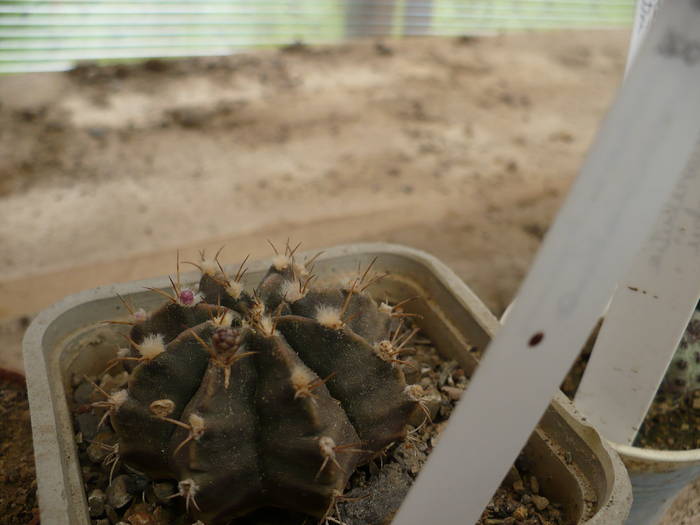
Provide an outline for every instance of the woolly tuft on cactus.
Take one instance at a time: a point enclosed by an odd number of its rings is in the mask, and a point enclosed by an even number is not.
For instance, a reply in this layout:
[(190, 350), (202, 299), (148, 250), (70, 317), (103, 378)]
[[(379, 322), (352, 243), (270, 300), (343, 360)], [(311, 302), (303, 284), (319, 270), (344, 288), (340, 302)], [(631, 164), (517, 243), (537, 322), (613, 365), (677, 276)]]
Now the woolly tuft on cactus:
[(415, 332), (405, 328), (399, 308), (377, 304), (366, 290), (373, 281), (369, 270), (338, 287), (312, 288), (312, 264), (298, 265), (290, 247), (278, 256), (256, 289), (248, 292), (241, 284), (245, 264), (230, 277), (217, 262), (203, 258), (198, 265), (202, 273), (198, 291), (180, 286), (179, 277), (167, 297), (167, 303), (153, 313), (133, 312), (128, 349), (121, 349), (118, 358), (130, 373), (128, 389), (99, 402), (119, 437), (118, 451), (122, 461), (152, 478), (174, 478), (190, 514), (206, 523), (223, 523), (263, 507), (279, 507), (324, 519), (337, 501), (356, 467), (381, 453), (388, 445), (405, 437), (408, 422), (421, 404), (419, 387), (406, 384), (398, 356)]
[(668, 368), (661, 386), (658, 392), (676, 399), (687, 397), (689, 398), (696, 392), (700, 390), (700, 311), (695, 311), (684, 333)]

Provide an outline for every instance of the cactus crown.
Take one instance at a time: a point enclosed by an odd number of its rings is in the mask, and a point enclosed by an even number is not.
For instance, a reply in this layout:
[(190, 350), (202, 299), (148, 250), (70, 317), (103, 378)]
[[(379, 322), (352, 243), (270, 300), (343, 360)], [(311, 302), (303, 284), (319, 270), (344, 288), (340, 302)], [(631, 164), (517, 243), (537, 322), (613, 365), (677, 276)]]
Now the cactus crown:
[(189, 513), (207, 523), (224, 522), (263, 507), (279, 507), (322, 518), (327, 516), (355, 468), (405, 436), (407, 423), (421, 402), (415, 387), (407, 386), (397, 355), (415, 332), (404, 328), (399, 309), (377, 304), (366, 290), (377, 279), (370, 276), (371, 265), (344, 286), (313, 288), (312, 260), (300, 266), (290, 246), (277, 257), (256, 289), (248, 292), (242, 285), (245, 261), (234, 275), (227, 275), (217, 260), (202, 259), (198, 266), (202, 273), (198, 290), (182, 287), (178, 279), (172, 282), (174, 295), (167, 294), (167, 303), (150, 315), (134, 312), (127, 353), (122, 349), (119, 358), (130, 374), (128, 390), (102, 403), (118, 436), (121, 460), (153, 478), (175, 478)]

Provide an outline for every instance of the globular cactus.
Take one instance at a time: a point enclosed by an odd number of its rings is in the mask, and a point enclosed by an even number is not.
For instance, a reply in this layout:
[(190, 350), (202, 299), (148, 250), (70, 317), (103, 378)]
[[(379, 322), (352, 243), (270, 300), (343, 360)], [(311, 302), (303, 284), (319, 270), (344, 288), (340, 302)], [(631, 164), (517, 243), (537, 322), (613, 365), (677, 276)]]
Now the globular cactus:
[(227, 276), (217, 262), (203, 258), (197, 265), (203, 273), (197, 292), (175, 282), (167, 303), (150, 315), (134, 310), (128, 348), (121, 349), (119, 358), (130, 373), (128, 388), (100, 401), (118, 436), (118, 452), (122, 461), (152, 478), (174, 478), (191, 514), (206, 523), (221, 523), (263, 507), (276, 507), (324, 518), (340, 496), (356, 466), (374, 457), (391, 443), (404, 438), (408, 421), (421, 405), (419, 385), (407, 385), (397, 356), (414, 332), (404, 329), (398, 309), (376, 302), (365, 290), (373, 281), (367, 271), (339, 287), (311, 288), (310, 265), (298, 265), (290, 248), (277, 258), (254, 292), (242, 288), (243, 264), (235, 276)]
[(668, 368), (658, 393), (669, 395), (672, 399), (691, 398), (694, 393), (700, 390), (700, 312), (695, 310)]

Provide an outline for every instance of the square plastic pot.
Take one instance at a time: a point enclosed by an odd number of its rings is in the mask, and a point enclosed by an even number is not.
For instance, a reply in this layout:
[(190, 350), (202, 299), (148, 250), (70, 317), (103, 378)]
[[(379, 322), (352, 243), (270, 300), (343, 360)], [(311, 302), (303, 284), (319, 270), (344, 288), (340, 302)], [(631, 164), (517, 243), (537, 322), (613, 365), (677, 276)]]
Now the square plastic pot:
[[(23, 342), (38, 480), (38, 493), (42, 522), (57, 525), (89, 525), (89, 521), (68, 398), (73, 377), (99, 372), (114, 355), (114, 345), (104, 344), (105, 321), (125, 316), (124, 307), (115, 294), (119, 294), (137, 307), (153, 310), (163, 299), (143, 287), (169, 288), (167, 277), (102, 287), (72, 295), (42, 312), (29, 327)], [(411, 302), (412, 311), (423, 316), (420, 326), (445, 358), (457, 360), (468, 375), (476, 368), (478, 351), (486, 347), (500, 324), (483, 304), (453, 272), (431, 255), (405, 247), (385, 244), (357, 244), (327, 249), (316, 265), (315, 272), (321, 281), (330, 281), (353, 275), (359, 264), (366, 266), (374, 257), (378, 257), (374, 270), (390, 274), (373, 288), (373, 293), (398, 300), (419, 295), (424, 300)], [(557, 394), (523, 450), (540, 482), (542, 493), (551, 499), (563, 503), (569, 523), (597, 525), (624, 523), (631, 501), (629, 479), (619, 458), (591, 426), (586, 425), (563, 395)], [(258, 261), (250, 265), (244, 284), (249, 287), (259, 281), (271, 261)], [(184, 274), (183, 282), (194, 282), (199, 276)]]

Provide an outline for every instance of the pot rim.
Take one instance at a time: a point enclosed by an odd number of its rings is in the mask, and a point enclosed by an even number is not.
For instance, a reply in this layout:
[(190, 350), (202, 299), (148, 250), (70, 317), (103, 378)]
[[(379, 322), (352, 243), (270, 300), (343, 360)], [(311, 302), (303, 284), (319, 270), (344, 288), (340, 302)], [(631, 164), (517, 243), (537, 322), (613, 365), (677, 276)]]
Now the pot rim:
[(677, 451), (673, 450), (649, 449), (607, 441), (611, 447), (623, 456), (632, 459), (642, 461), (664, 462), (681, 464), (688, 463), (700, 463), (700, 449), (684, 450)]

